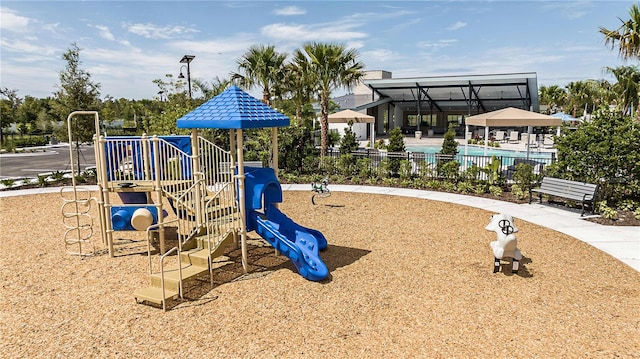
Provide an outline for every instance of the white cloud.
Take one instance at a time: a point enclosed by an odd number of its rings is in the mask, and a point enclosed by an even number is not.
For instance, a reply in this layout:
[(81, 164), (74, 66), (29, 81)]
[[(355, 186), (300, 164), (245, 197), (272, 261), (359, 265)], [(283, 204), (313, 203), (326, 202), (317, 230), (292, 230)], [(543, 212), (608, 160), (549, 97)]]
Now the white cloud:
[(101, 25), (89, 25), (92, 26), (99, 30), (100, 36), (105, 39), (111, 41), (115, 41), (115, 37), (114, 36), (111, 32), (108, 27)]
[(576, 19), (581, 18), (588, 14), (591, 9), (593, 5), (589, 2), (585, 1), (563, 1), (561, 2), (543, 2), (542, 8), (546, 10), (560, 15), (568, 19)]
[(306, 10), (303, 9), (296, 6), (287, 6), (287, 7), (275, 9), (273, 12), (275, 15), (282, 16), (288, 16), (301, 15), (306, 14)]
[(447, 30), (449, 30), (454, 31), (467, 26), (467, 24), (466, 22), (458, 21), (456, 23), (448, 27), (447, 26)]
[(31, 54), (36, 55), (41, 58), (48, 57), (51, 55), (55, 54), (56, 50), (55, 48), (50, 46), (40, 45), (33, 41), (15, 40), (13, 41), (7, 38), (1, 38), (2, 44), (2, 50), (11, 52), (20, 53), (22, 57), (25, 54)]
[(29, 30), (29, 24), (31, 20), (29, 18), (18, 15), (14, 10), (4, 7), (0, 8), (0, 28), (4, 31), (21, 32), (25, 32)]
[(391, 50), (387, 49), (373, 49), (375, 50), (366, 51), (361, 54), (364, 59), (370, 59), (376, 62), (382, 62), (391, 61), (400, 57), (400, 55)]
[(261, 29), (261, 34), (272, 39), (306, 41), (316, 40), (329, 41), (346, 41), (354, 39), (360, 39), (366, 37), (367, 33), (356, 31), (350, 31), (356, 25), (342, 24), (304, 25), (279, 23), (265, 26)]
[(454, 45), (459, 41), (455, 39), (444, 39), (442, 40), (438, 40), (434, 42), (421, 42), (416, 45), (420, 48), (431, 49), (441, 49), (447, 47), (449, 47)]
[(193, 28), (172, 25), (162, 26), (147, 23), (147, 24), (136, 23), (134, 24), (125, 24), (123, 25), (128, 31), (137, 35), (152, 39), (170, 39), (193, 33), (200, 32)]

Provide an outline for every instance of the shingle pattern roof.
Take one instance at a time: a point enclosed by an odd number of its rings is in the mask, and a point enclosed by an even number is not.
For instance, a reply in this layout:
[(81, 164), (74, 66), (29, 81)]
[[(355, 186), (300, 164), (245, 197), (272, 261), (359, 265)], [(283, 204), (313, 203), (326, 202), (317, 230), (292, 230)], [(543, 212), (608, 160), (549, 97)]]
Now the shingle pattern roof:
[(205, 129), (203, 128), (232, 129), (268, 128), (275, 127), (285, 127), (290, 125), (290, 119), (285, 115), (268, 106), (245, 92), (236, 86), (230, 86), (224, 91), (177, 120), (177, 128), (192, 128)]

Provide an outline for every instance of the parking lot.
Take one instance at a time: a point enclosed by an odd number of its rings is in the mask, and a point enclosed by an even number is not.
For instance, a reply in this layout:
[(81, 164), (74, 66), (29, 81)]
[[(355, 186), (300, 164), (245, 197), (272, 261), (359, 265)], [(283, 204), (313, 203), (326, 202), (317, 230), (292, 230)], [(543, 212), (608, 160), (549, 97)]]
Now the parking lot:
[[(67, 144), (53, 146), (41, 147), (27, 151), (23, 153), (6, 153), (0, 154), (0, 179), (9, 178), (37, 178), (39, 174), (48, 173), (58, 171), (67, 171), (71, 169), (69, 152), (69, 148)], [(81, 145), (79, 154), (80, 166), (81, 170), (95, 166), (95, 157), (93, 147), (89, 145)], [(77, 166), (78, 162), (76, 158), (73, 163)]]

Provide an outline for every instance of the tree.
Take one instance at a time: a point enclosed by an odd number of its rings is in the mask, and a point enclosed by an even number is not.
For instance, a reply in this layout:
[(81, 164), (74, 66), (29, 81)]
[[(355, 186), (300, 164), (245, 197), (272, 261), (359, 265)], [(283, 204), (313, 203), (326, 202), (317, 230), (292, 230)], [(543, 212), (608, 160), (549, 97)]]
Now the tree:
[(640, 10), (637, 4), (633, 4), (630, 9), (629, 12), (630, 19), (626, 20), (619, 18), (622, 23), (616, 30), (610, 30), (603, 27), (599, 27), (599, 32), (605, 36), (605, 46), (610, 44), (612, 51), (615, 47), (617, 41), (619, 56), (626, 60), (629, 59), (636, 58), (640, 60)]
[(295, 122), (299, 122), (302, 118), (305, 106), (311, 104), (317, 82), (314, 77), (314, 73), (309, 70), (310, 64), (307, 58), (302, 52), (298, 51), (294, 55), (293, 61), (285, 66), (285, 75), (283, 79), (283, 90), (290, 95), (290, 100), (293, 104), (295, 109)]
[(278, 53), (273, 45), (263, 46), (265, 45), (253, 45), (242, 57), (237, 63), (239, 72), (231, 74), (231, 81), (235, 82), (245, 89), (251, 89), (257, 86), (261, 86), (263, 91), (263, 96), (262, 101), (270, 107), (272, 94), (280, 92), (278, 85), (283, 75), (283, 69), (287, 54), (285, 53)]
[(17, 111), (23, 101), (18, 97), (17, 92), (19, 90), (11, 90), (7, 88), (0, 88), (0, 96), (5, 97), (0, 100), (0, 144), (4, 143), (3, 132), (5, 128), (10, 126), (12, 123), (17, 122)]
[(640, 105), (640, 69), (635, 66), (621, 66), (616, 68), (606, 67), (605, 70), (616, 77), (617, 83), (613, 85), (613, 90), (617, 96), (617, 101), (621, 108), (624, 115), (633, 115), (633, 106), (635, 106), (640, 119), (640, 109), (638, 108)]
[(581, 110), (585, 114), (588, 112), (589, 108), (592, 110), (599, 105), (603, 97), (602, 96), (603, 83), (601, 81), (593, 80), (586, 80), (584, 81), (570, 82), (566, 87), (568, 90), (568, 100), (567, 104), (571, 110), (573, 117), (578, 117), (578, 111)]
[(227, 88), (231, 81), (226, 79), (221, 79), (217, 76), (209, 83), (196, 79), (192, 80), (194, 88), (202, 93), (205, 101), (209, 100), (222, 92)]
[(563, 109), (566, 104), (567, 98), (567, 91), (557, 85), (553, 85), (551, 86), (540, 86), (539, 93), (540, 105), (546, 105), (548, 113), (555, 112), (559, 109)]
[(598, 184), (602, 187), (599, 191), (602, 198), (616, 200), (623, 196), (632, 198), (640, 196), (640, 129), (640, 124), (631, 117), (623, 117), (609, 110), (608, 106), (603, 106), (594, 112), (591, 121), (581, 123), (574, 131), (563, 131), (562, 135), (555, 138), (554, 143), (557, 150), (558, 160), (547, 168), (549, 175), (566, 179)]
[[(60, 84), (55, 86), (59, 89), (54, 94), (54, 104), (57, 114), (61, 120), (65, 121), (71, 112), (81, 110), (98, 110), (100, 107), (100, 84), (92, 82), (90, 74), (81, 68), (80, 53), (81, 50), (74, 42), (69, 49), (64, 53), (62, 57), (67, 63), (65, 69), (59, 72), (59, 76)], [(75, 140), (77, 145), (81, 142), (91, 141), (95, 131), (93, 118), (88, 119), (86, 116), (83, 121), (74, 121), (72, 129), (72, 135)], [(56, 135), (61, 139), (73, 140), (68, 138), (67, 133), (62, 131)]]
[(458, 153), (458, 148), (457, 150), (458, 143), (455, 139), (455, 131), (453, 123), (449, 123), (449, 126), (447, 131), (444, 135), (441, 151), (440, 149), (439, 153), (441, 154), (450, 156), (455, 157)]
[[(389, 133), (389, 142), (387, 146), (387, 152), (405, 152), (406, 148), (404, 142), (404, 138), (400, 127), (394, 127)], [(394, 157), (389, 159), (389, 169), (392, 174), (397, 174), (400, 168), (400, 158)]]
[(353, 151), (358, 150), (358, 143), (354, 132), (352, 129), (353, 121), (349, 121), (348, 126), (344, 130), (344, 135), (340, 142), (340, 146), (339, 150), (341, 155), (345, 154), (349, 154)]
[(296, 51), (295, 58), (306, 56), (309, 62), (309, 71), (316, 83), (313, 87), (317, 88), (321, 111), (321, 156), (326, 155), (328, 147), (328, 128), (329, 100), (333, 91), (340, 88), (348, 88), (354, 85), (362, 78), (364, 65), (358, 61), (358, 55), (357, 51), (353, 49), (347, 50), (343, 45), (322, 43), (308, 43), (303, 46), (304, 54), (301, 49)]

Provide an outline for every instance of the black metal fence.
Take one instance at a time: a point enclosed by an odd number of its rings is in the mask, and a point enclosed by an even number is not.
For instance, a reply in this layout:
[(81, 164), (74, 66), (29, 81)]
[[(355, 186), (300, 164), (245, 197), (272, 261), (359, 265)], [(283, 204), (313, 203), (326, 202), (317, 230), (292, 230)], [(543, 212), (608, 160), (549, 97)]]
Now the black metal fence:
[[(438, 163), (454, 160), (458, 162), (460, 175), (464, 172), (473, 167), (482, 168), (487, 168), (494, 165), (494, 161), (498, 161), (498, 170), (506, 180), (511, 180), (516, 167), (520, 163), (527, 163), (531, 165), (535, 175), (542, 174), (546, 166), (556, 161), (554, 153), (549, 153), (549, 156), (541, 156), (537, 153), (530, 154), (528, 158), (520, 156), (484, 156), (459, 154), (454, 157), (449, 155), (436, 154), (431, 154), (420, 152), (390, 152), (373, 149), (361, 149), (350, 153), (357, 159), (366, 158), (370, 159), (370, 166), (372, 170), (377, 168), (385, 160), (391, 160), (408, 161), (411, 165), (412, 174), (436, 178), (442, 176), (437, 172)], [(340, 157), (340, 152), (336, 149), (329, 149), (328, 156), (336, 159)]]

